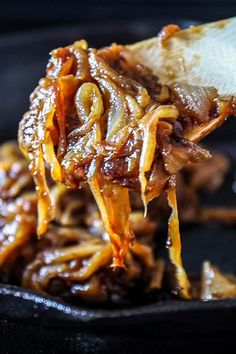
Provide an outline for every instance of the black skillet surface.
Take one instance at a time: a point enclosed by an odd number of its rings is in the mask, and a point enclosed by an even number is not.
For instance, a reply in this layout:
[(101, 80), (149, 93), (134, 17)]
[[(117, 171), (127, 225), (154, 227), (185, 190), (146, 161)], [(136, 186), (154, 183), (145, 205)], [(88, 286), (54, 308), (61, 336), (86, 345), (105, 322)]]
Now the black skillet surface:
[[(214, 302), (186, 302), (175, 300), (164, 301), (136, 307), (119, 309), (95, 309), (73, 306), (32, 293), (13, 286), (0, 285), (0, 353), (152, 353), (166, 353), (174, 350), (192, 353), (209, 350), (211, 354), (236, 349), (236, 300), (229, 300)], [(91, 46), (102, 46), (114, 41), (121, 43), (130, 43), (154, 35), (166, 23), (176, 23), (186, 27), (192, 22), (169, 19), (163, 19), (152, 22), (131, 23), (66, 27), (22, 34), (0, 37), (0, 66), (1, 70), (0, 101), (0, 141), (16, 138), (17, 126), (22, 114), (27, 108), (29, 94), (36, 85), (38, 80), (43, 74), (49, 51), (53, 48), (68, 44), (79, 38), (86, 38)], [(188, 271), (199, 273), (201, 262), (207, 259), (218, 265), (225, 271), (234, 273), (236, 269), (236, 227), (210, 224), (206, 226), (193, 226), (182, 229), (184, 263)], [(236, 161), (235, 151), (236, 145), (234, 136), (235, 124), (232, 120), (208, 139), (209, 146), (224, 152)], [(231, 189), (235, 178), (233, 166), (223, 188), (213, 196), (205, 198), (204, 203), (233, 206), (235, 202), (235, 196)]]

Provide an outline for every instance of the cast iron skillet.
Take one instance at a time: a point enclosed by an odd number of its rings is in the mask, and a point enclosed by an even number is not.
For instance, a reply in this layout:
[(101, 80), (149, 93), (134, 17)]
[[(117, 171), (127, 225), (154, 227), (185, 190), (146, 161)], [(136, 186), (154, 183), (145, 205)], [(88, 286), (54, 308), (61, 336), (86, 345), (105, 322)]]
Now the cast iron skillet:
[[(195, 301), (185, 302), (178, 300), (157, 301), (151, 304), (121, 309), (100, 309), (73, 306), (12, 286), (0, 285), (0, 353), (151, 353), (164, 353), (174, 350), (195, 353), (209, 349), (211, 353), (219, 353), (226, 349), (235, 350), (236, 344), (234, 337), (236, 330), (236, 300), (228, 300), (213, 302), (205, 302)], [(0, 37), (0, 66), (1, 70), (0, 101), (0, 141), (16, 138), (18, 122), (28, 105), (28, 96), (43, 73), (48, 57), (48, 52), (54, 47), (67, 45), (77, 39), (86, 38), (91, 46), (102, 46), (114, 41), (121, 43), (130, 43), (155, 35), (162, 26), (168, 23), (177, 23), (184, 27), (193, 22), (173, 19), (158, 19), (154, 22), (124, 23), (66, 27), (42, 30), (38, 32), (24, 33)], [(208, 259), (219, 266), (225, 271), (234, 273), (236, 266), (236, 231), (234, 226), (210, 225), (185, 227), (182, 231), (183, 247), (183, 257), (186, 269), (193, 273), (199, 273), (202, 260)], [(224, 152), (232, 158), (233, 164), (236, 159), (234, 133), (236, 126), (233, 120), (207, 140), (210, 146)], [(231, 170), (221, 191), (205, 199), (205, 203), (233, 206), (235, 202), (235, 197), (232, 191), (232, 185), (234, 181), (234, 165)]]

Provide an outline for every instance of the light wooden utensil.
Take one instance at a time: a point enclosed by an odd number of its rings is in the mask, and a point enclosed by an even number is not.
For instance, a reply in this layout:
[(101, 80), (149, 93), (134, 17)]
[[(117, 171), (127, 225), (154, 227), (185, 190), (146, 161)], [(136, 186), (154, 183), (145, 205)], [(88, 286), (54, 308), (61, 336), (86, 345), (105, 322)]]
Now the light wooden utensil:
[(225, 97), (236, 96), (236, 17), (229, 19), (205, 24), (198, 26), (192, 26), (175, 34), (165, 41), (164, 45), (161, 45), (160, 38), (156, 37), (139, 42), (128, 46), (138, 61), (151, 68), (159, 78), (162, 84), (169, 84), (173, 82), (184, 82), (192, 85), (207, 86), (212, 86), (218, 89), (219, 94)]
[[(229, 19), (205, 24), (198, 26), (192, 26), (187, 29), (177, 32), (162, 44), (159, 36), (127, 46), (132, 52), (137, 61), (146, 66), (152, 69), (153, 73), (158, 76), (160, 83), (165, 84), (170, 84), (174, 82), (180, 82), (194, 85), (207, 87), (212, 86), (216, 88), (221, 96), (225, 98), (236, 97), (236, 17)], [(222, 116), (219, 117), (193, 130), (187, 138), (193, 141), (198, 141), (220, 126), (226, 119)]]

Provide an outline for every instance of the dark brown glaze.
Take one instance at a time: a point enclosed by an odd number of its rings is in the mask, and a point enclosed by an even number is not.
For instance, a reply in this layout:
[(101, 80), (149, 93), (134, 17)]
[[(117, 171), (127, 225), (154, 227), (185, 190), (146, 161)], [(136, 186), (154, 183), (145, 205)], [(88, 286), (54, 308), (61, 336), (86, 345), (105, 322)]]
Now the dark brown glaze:
[[(140, 292), (140, 299), (145, 297), (152, 291), (160, 289), (164, 269), (156, 262), (153, 252), (152, 239), (157, 227), (156, 223), (148, 218), (144, 218), (140, 210), (131, 214), (131, 221), (138, 238), (144, 237), (142, 242), (136, 242), (133, 248), (129, 251), (125, 260), (125, 269), (115, 271), (111, 269), (112, 249), (102, 222), (100, 214), (88, 188), (78, 191), (71, 191), (61, 184), (50, 183), (50, 195), (56, 207), (55, 219), (42, 238), (38, 240), (36, 236), (37, 212), (37, 196), (32, 183), (32, 178), (27, 168), (27, 163), (15, 143), (7, 143), (0, 147), (0, 170), (2, 178), (0, 182), (0, 198), (0, 263), (1, 267), (0, 276), (1, 281), (21, 284), (26, 288), (31, 289), (66, 299), (90, 302), (123, 303), (134, 299), (136, 290)], [(16, 170), (18, 178), (13, 181)], [(24, 175), (24, 181), (20, 177)]]
[[(195, 140), (199, 140), (216, 127), (220, 125), (232, 111), (228, 102), (220, 102), (216, 89), (176, 84), (169, 87), (160, 85), (158, 78), (153, 75), (151, 70), (136, 62), (126, 47), (115, 45), (99, 50), (87, 48), (86, 41), (79, 41), (70, 46), (52, 51), (45, 78), (41, 81), (31, 96), (30, 110), (24, 116), (19, 127), (19, 141), (21, 149), (30, 162), (29, 167), (35, 182), (39, 200), (38, 235), (46, 232), (48, 223), (55, 218), (55, 207), (50, 197), (46, 176), (45, 165), (50, 168), (52, 178), (56, 181), (64, 183), (69, 188), (78, 189), (84, 181), (88, 183), (101, 213), (105, 228), (111, 239), (113, 252), (113, 266), (123, 267), (125, 256), (134, 239), (134, 234), (131, 227), (129, 217), (131, 211), (129, 199), (129, 189), (140, 191), (145, 208), (149, 202), (166, 190), (169, 195), (169, 204), (173, 210), (172, 217), (178, 226), (178, 217), (175, 193), (175, 174), (189, 162), (200, 162), (210, 158), (210, 154), (196, 145)], [(171, 254), (179, 253), (177, 257), (171, 258), (177, 269), (177, 274), (183, 274), (180, 286), (183, 297), (189, 298), (187, 279), (181, 265), (179, 232), (173, 229), (174, 222), (170, 223), (169, 237), (173, 236), (172, 244), (177, 247)], [(217, 125), (213, 121), (218, 117)]]
[[(96, 303), (100, 302), (118, 304), (137, 301), (147, 301), (151, 295), (156, 297), (162, 286), (162, 281), (165, 269), (165, 264), (154, 256), (154, 251), (156, 244), (154, 236), (160, 226), (164, 224), (168, 217), (169, 211), (166, 199), (163, 194), (157, 199), (153, 200), (148, 211), (148, 216), (144, 218), (140, 193), (133, 191), (130, 196), (132, 211), (130, 215), (130, 224), (136, 238), (134, 245), (130, 247), (125, 257), (125, 268), (111, 269), (112, 253), (112, 248), (99, 211), (88, 187), (76, 191), (67, 189), (65, 185), (52, 182), (47, 178), (51, 198), (55, 207), (55, 220), (49, 224), (47, 232), (38, 240), (36, 234), (37, 212), (37, 197), (29, 171), (26, 169), (27, 163), (20, 153), (15, 143), (7, 143), (0, 147), (0, 171), (1, 175), (0, 186), (0, 205), (0, 263), (1, 267), (0, 276), (1, 281), (16, 284), (20, 284), (26, 288), (78, 303), (85, 302)], [(177, 196), (179, 196), (179, 212), (181, 222), (207, 222), (202, 216), (211, 211), (200, 208), (198, 193), (199, 189), (218, 189), (224, 180), (224, 176), (229, 166), (228, 160), (222, 155), (214, 154), (214, 158), (203, 165), (190, 163), (177, 175)], [(223, 212), (214, 214), (215, 221), (232, 222), (232, 211), (224, 209)], [(172, 251), (177, 249), (170, 236), (167, 241), (167, 245)], [(177, 287), (170, 287), (171, 292), (175, 291)], [(173, 204), (173, 194), (169, 199)], [(18, 179), (12, 178), (17, 175)], [(175, 185), (173, 180), (171, 186)]]

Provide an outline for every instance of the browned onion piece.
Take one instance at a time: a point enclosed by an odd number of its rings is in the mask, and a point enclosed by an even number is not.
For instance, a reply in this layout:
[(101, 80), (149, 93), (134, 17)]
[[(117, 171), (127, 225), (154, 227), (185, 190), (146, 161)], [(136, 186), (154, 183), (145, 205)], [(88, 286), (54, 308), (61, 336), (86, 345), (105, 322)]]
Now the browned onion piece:
[(203, 263), (202, 268), (201, 291), (201, 299), (206, 301), (209, 300), (213, 300), (231, 298), (236, 298), (236, 278), (223, 273), (215, 266), (212, 265), (207, 261)]
[(104, 224), (105, 228), (109, 235), (112, 241), (114, 258), (113, 261), (113, 265), (120, 267), (124, 266), (124, 258), (130, 244), (134, 237), (134, 236), (130, 228), (129, 218), (130, 212), (129, 198), (128, 189), (122, 187), (118, 185), (112, 185), (111, 182), (103, 180), (102, 176), (95, 172), (93, 176), (89, 180), (89, 184), (92, 192), (100, 211)]
[(207, 160), (211, 158), (211, 154), (205, 149), (200, 148), (195, 144), (188, 141), (183, 141), (180, 143), (174, 143), (170, 144), (163, 149), (162, 153), (165, 169), (171, 174), (175, 174), (181, 169), (185, 166), (188, 161), (195, 162), (202, 162)]
[(168, 42), (168, 39), (175, 35), (177, 32), (181, 31), (181, 28), (178, 26), (174, 24), (169, 24), (171, 25), (164, 26), (158, 35), (158, 37), (162, 46), (165, 46), (166, 42)]
[(144, 116), (140, 122), (140, 128), (143, 133), (143, 143), (142, 150), (140, 158), (139, 173), (139, 177), (141, 188), (142, 198), (144, 203), (145, 209), (145, 213), (146, 215), (147, 202), (146, 195), (145, 195), (147, 184), (146, 174), (151, 168), (154, 159), (156, 146), (157, 132), (157, 127), (162, 124), (167, 131), (171, 132), (171, 125), (160, 120), (167, 118), (175, 120), (178, 118), (178, 111), (175, 106), (169, 105), (164, 105), (157, 108), (149, 112)]
[(214, 99), (218, 97), (218, 94), (216, 89), (212, 87), (202, 87), (189, 85), (181, 83), (175, 83), (170, 86), (171, 90), (172, 99), (179, 111), (181, 115), (195, 119), (198, 124), (200, 124), (208, 122), (210, 118), (210, 112), (213, 107), (213, 103)]
[(181, 253), (181, 242), (179, 228), (179, 223), (177, 205), (175, 188), (169, 187), (167, 190), (167, 197), (169, 205), (172, 209), (172, 213), (169, 219), (168, 228), (169, 248), (169, 252), (170, 258), (176, 270), (176, 276), (178, 283), (179, 288), (175, 290), (179, 295), (185, 299), (191, 299), (191, 295), (190, 291), (191, 287), (188, 279), (182, 264)]
[[(50, 181), (46, 177), (49, 168), (53, 181), (64, 183), (68, 188), (79, 189), (84, 182), (88, 183), (99, 208), (107, 232), (112, 243), (115, 266), (123, 266), (126, 253), (132, 244), (133, 234), (130, 225), (129, 189), (140, 190), (146, 211), (148, 202), (160, 195), (167, 187), (172, 176), (189, 162), (198, 162), (210, 157), (209, 153), (193, 144), (221, 124), (225, 118), (235, 109), (235, 102), (220, 102), (216, 90), (212, 88), (204, 88), (177, 83), (164, 89), (149, 69), (136, 62), (127, 48), (115, 44), (110, 47), (99, 50), (88, 48), (84, 40), (65, 47), (52, 51), (45, 78), (39, 81), (39, 85), (31, 96), (30, 110), (24, 117), (20, 125), (19, 134), (20, 147), (29, 160), (31, 173), (34, 178), (39, 198), (38, 234), (46, 233), (48, 222), (57, 217), (49, 192)], [(178, 28), (172, 26), (166, 29), (167, 37)], [(67, 217), (63, 222), (67, 224), (73, 220)], [(177, 215), (177, 206), (173, 204), (176, 210), (173, 215)], [(175, 259), (180, 268), (179, 259)]]

